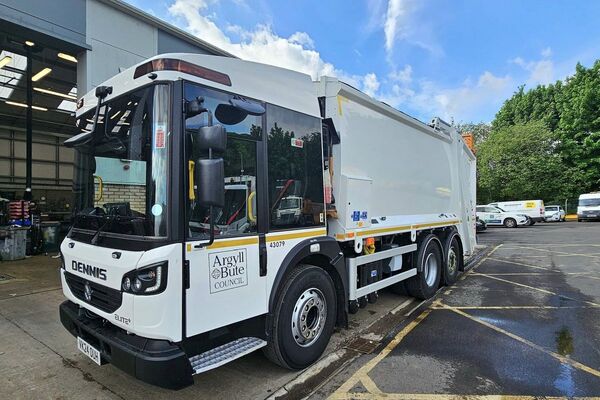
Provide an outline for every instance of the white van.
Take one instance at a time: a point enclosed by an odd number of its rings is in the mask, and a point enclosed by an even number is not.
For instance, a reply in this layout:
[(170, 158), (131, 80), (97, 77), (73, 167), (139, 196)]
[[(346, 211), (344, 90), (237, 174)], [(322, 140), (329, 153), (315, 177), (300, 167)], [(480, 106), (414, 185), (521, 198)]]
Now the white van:
[(581, 194), (579, 197), (579, 201), (577, 211), (577, 216), (579, 222), (586, 220), (596, 220), (600, 219), (600, 192), (590, 192), (592, 193)]
[(537, 222), (541, 222), (545, 220), (545, 208), (543, 200), (526, 200), (524, 201), (514, 201), (500, 202), (490, 203), (489, 205), (493, 206), (498, 207), (508, 212), (512, 212), (526, 215), (530, 221), (530, 226)]

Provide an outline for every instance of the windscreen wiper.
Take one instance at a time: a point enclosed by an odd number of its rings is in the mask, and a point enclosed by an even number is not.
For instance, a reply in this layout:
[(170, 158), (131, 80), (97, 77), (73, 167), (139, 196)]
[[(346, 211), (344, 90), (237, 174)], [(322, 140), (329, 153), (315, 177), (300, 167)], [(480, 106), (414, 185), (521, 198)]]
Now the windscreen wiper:
[(70, 138), (64, 141), (64, 145), (69, 148), (84, 145), (88, 143), (93, 139), (95, 132), (102, 102), (103, 99), (110, 94), (112, 94), (113, 89), (112, 86), (97, 86), (95, 94), (98, 99), (96, 107), (93, 121), (93, 125), (90, 131), (81, 133)]
[(108, 217), (107, 215), (107, 220), (103, 225), (98, 228), (94, 234), (89, 244), (96, 245), (100, 234), (108, 225), (113, 223), (118, 216), (116, 215), (109, 215)]

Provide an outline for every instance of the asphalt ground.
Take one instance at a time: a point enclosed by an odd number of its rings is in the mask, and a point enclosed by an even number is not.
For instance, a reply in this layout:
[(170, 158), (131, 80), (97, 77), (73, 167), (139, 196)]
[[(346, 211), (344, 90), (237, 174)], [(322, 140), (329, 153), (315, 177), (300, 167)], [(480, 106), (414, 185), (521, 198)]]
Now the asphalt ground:
[(519, 229), (491, 228), (478, 236), (479, 243), (488, 244), (488, 253), (452, 287), (442, 289), (435, 298), (419, 308), (392, 330), (373, 353), (359, 356), (335, 373), (312, 394), (311, 398), (356, 399), (407, 399), (502, 398), (511, 399), (600, 396), (600, 223), (563, 223), (541, 224)]
[[(337, 364), (345, 360), (336, 353), (347, 343), (364, 334), (368, 342), (378, 343), (391, 326), (376, 323), (392, 311), (414, 307), (414, 299), (382, 291), (379, 301), (349, 318), (350, 329), (341, 329), (335, 332), (321, 362), (307, 371), (291, 371), (275, 365), (266, 359), (260, 350), (223, 366), (194, 377), (195, 384), (179, 391), (170, 391), (152, 386), (135, 379), (109, 364), (99, 367), (77, 350), (75, 338), (65, 330), (59, 320), (58, 305), (65, 300), (61, 290), (58, 272), (61, 260), (50, 257), (36, 256), (23, 260), (0, 263), (0, 399), (165, 399), (263, 399), (278, 393), (310, 393), (313, 384), (318, 385), (328, 370), (335, 369)], [(376, 335), (369, 327), (376, 325)], [(313, 373), (312, 379), (305, 378)]]

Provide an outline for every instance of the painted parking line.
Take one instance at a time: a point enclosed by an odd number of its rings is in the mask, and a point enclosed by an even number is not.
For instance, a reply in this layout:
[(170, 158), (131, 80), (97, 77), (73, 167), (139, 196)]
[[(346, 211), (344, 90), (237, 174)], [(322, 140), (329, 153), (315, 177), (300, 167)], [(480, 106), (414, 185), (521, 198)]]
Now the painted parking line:
[[(363, 393), (345, 393), (337, 399), (356, 400), (437, 400), (538, 400), (542, 399), (547, 400), (564, 400), (566, 397), (546, 396), (505, 395), (467, 395), (445, 394), (428, 394), (416, 393), (412, 394), (398, 393), (385, 393), (381, 394)], [(600, 400), (600, 397), (569, 397), (569, 399), (576, 400)]]
[(489, 328), (497, 332), (505, 335), (526, 345), (544, 353), (554, 358), (564, 364), (567, 364), (575, 368), (597, 377), (600, 378), (600, 371), (578, 362), (569, 357), (566, 357), (545, 348), (528, 340), (485, 321), (456, 308), (444, 304), (440, 302), (436, 305), (442, 308), (453, 312)]
[[(426, 308), (417, 318), (412, 321), (395, 336), (381, 352), (360, 368), (345, 382), (328, 398), (333, 399), (340, 399), (353, 398), (348, 396), (354, 395), (354, 393), (349, 393), (354, 386), (360, 383), (373, 395), (382, 395), (377, 386), (367, 374), (374, 368), (416, 327), (427, 317), (432, 310), (431, 308)], [(496, 246), (484, 257), (460, 278), (463, 279), (473, 271), (493, 254), (502, 244)], [(412, 309), (408, 314), (411, 313), (425, 302), (421, 302), (418, 306)]]
[(516, 249), (533, 250), (541, 252), (552, 253), (557, 255), (570, 256), (575, 256), (588, 257), (593, 258), (600, 259), (600, 256), (586, 253), (571, 253), (562, 251), (539, 248), (528, 246), (509, 246), (511, 247), (507, 247), (507, 249)]
[[(330, 396), (330, 399), (343, 399), (347, 398), (348, 392), (357, 384), (361, 383), (368, 390), (372, 392), (375, 391), (381, 393), (375, 384), (367, 374), (380, 362), (417, 326), (428, 316), (431, 311), (430, 309), (426, 309), (414, 320), (411, 322), (396, 335), (381, 352), (364, 365), (357, 371)], [(371, 389), (366, 387), (371, 385)]]
[[(461, 399), (494, 400), (498, 399), (507, 400), (528, 400), (538, 399), (540, 396), (500, 395), (474, 395), (440, 394), (388, 393), (383, 393), (368, 374), (401, 343), (404, 338), (412, 331), (433, 311), (450, 311), (478, 323), (543, 353), (562, 363), (594, 376), (600, 379), (600, 371), (572, 359), (556, 353), (526, 339), (467, 313), (466, 310), (514, 310), (545, 309), (560, 309), (599, 308), (600, 304), (587, 301), (583, 301), (560, 295), (560, 296), (583, 304), (579, 306), (555, 306), (533, 305), (511, 306), (449, 306), (437, 299), (414, 320), (404, 327), (388, 344), (383, 350), (359, 369), (331, 395), (329, 399), (396, 399), (400, 400), (409, 399), (456, 400)], [(460, 278), (464, 279), (468, 276), (480, 276), (552, 295), (559, 295), (549, 290), (538, 288), (498, 277), (493, 274), (487, 274), (475, 272), (476, 268), (489, 260), (511, 263), (544, 270), (551, 270), (547, 268), (499, 259), (494, 259), (491, 255), (503, 245), (498, 245), (492, 251)], [(358, 384), (362, 384), (367, 393), (349, 392)], [(541, 276), (552, 275), (557, 271), (552, 271), (548, 273), (536, 273)], [(544, 396), (543, 399), (559, 399), (564, 397), (556, 397)], [(579, 399), (600, 399), (599, 397), (579, 397)], [(449, 287), (443, 294), (448, 294), (453, 290)], [(584, 273), (575, 273), (571, 275), (584, 275)]]

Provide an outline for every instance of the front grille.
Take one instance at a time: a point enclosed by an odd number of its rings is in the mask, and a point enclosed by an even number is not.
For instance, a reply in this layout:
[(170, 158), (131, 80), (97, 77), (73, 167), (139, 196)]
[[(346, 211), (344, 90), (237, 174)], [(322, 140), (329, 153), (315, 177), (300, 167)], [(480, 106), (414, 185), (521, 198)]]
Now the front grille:
[[(72, 293), (79, 299), (107, 313), (112, 313), (120, 307), (122, 302), (122, 292), (90, 281), (70, 273), (65, 273), (65, 279)], [(85, 298), (84, 291), (86, 283), (88, 283), (92, 291), (90, 302)]]

